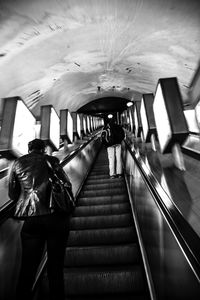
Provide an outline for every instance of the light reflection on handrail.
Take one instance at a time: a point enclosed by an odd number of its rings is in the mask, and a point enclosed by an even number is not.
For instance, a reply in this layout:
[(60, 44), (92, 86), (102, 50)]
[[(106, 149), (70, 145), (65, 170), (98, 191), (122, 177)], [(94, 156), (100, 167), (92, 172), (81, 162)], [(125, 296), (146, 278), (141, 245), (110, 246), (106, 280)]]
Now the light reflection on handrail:
[(3, 204), (0, 208), (0, 225), (7, 219), (11, 216), (9, 215), (12, 215), (12, 212), (14, 208), (14, 205), (12, 200), (7, 201), (4, 205)]
[(99, 132), (96, 133), (86, 142), (82, 144), (74, 150), (72, 151), (68, 154), (67, 155), (61, 162), (60, 164), (63, 166), (65, 165), (71, 160), (81, 151), (93, 140), (98, 136)]
[(9, 169), (9, 167), (7, 167), (0, 170), (0, 179), (6, 176), (7, 176)]

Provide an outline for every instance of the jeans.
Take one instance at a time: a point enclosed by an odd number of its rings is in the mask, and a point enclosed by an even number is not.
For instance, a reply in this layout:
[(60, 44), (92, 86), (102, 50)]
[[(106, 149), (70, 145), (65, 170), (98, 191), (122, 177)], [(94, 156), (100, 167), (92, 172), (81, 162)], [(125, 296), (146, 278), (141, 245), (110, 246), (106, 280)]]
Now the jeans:
[(31, 291), (35, 276), (46, 245), (47, 253), (47, 270), (49, 285), (50, 299), (64, 300), (64, 263), (65, 249), (69, 231), (69, 219), (67, 216), (58, 214), (50, 214), (50, 215), (31, 217), (25, 220), (21, 231), (22, 255), (21, 268), (17, 288), (17, 299), (31, 299)]
[(107, 148), (108, 157), (109, 161), (109, 175), (111, 176), (118, 175), (122, 174), (122, 169), (121, 152), (121, 144), (118, 144)]

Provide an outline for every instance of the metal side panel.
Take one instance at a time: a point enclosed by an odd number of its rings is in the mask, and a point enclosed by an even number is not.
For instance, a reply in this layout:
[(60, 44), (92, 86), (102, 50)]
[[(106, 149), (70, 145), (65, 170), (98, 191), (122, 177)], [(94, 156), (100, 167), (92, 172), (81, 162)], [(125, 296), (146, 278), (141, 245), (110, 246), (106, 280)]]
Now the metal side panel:
[(130, 152), (124, 150), (123, 156), (124, 160), (127, 179), (133, 204), (138, 221), (145, 250), (150, 268), (155, 290), (157, 300), (180, 299), (184, 300), (193, 299), (200, 299), (200, 283), (192, 267), (188, 261), (186, 255), (180, 246), (176, 237), (165, 216), (162, 212), (157, 204), (153, 195), (149, 189), (139, 169)]

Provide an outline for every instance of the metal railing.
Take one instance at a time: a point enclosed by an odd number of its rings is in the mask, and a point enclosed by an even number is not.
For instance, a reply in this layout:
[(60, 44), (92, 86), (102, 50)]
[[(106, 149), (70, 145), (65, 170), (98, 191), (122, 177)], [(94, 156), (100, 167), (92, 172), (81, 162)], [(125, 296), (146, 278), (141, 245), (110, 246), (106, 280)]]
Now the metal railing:
[(149, 167), (148, 168), (138, 152), (133, 151), (129, 143), (125, 142), (127, 150), (131, 156), (140, 173), (143, 180), (154, 200), (158, 209), (167, 223), (173, 236), (180, 248), (182, 253), (186, 260), (190, 269), (191, 269), (191, 274), (193, 273), (196, 280), (195, 286), (199, 286), (197, 285), (200, 284), (200, 239), (199, 237), (174, 204), (164, 190), (151, 171)]

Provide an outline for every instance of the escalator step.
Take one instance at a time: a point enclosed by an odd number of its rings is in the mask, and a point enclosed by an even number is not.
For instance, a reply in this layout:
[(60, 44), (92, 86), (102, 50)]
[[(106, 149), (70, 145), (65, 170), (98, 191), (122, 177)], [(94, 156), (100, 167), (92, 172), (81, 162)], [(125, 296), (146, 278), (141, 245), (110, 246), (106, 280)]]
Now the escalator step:
[(79, 206), (86, 205), (95, 205), (106, 204), (119, 203), (126, 202), (128, 201), (128, 197), (127, 194), (122, 194), (124, 195), (118, 195), (100, 196), (92, 197), (88, 198), (84, 197), (80, 197), (77, 202), (78, 207)]
[(71, 230), (69, 234), (69, 236), (67, 246), (78, 246), (97, 245), (102, 245), (109, 244), (107, 245), (116, 244), (120, 244), (133, 242), (137, 239), (136, 232), (134, 227), (128, 226), (130, 227), (114, 228), (101, 229), (79, 230), (75, 231)]
[(119, 294), (119, 293), (117, 294), (108, 294), (98, 295), (94, 294), (90, 295), (83, 296), (85, 295), (67, 295), (65, 298), (65, 300), (149, 300), (149, 298), (145, 295), (138, 295), (134, 293), (133, 294), (129, 293), (124, 294), (124, 293)]
[[(87, 190), (95, 190), (93, 189), (103, 190), (107, 189), (108, 190), (118, 188), (120, 185), (119, 181), (114, 180), (110, 181), (110, 180), (106, 182), (103, 182), (105, 183), (99, 182), (97, 181), (96, 183), (92, 184), (88, 184), (86, 183), (84, 187), (84, 191)], [(122, 190), (123, 190), (126, 188), (123, 186), (121, 186)]]
[(98, 166), (96, 163), (92, 170), (95, 171), (103, 170), (106, 171), (104, 170), (108, 168), (108, 164), (103, 164), (105, 163), (100, 164), (99, 162)]
[(86, 190), (86, 191), (84, 190), (82, 191), (80, 197), (92, 197), (101, 196), (114, 195), (118, 194), (116, 195), (123, 194), (125, 191), (125, 189), (120, 187), (116, 188), (110, 189), (109, 190), (107, 189), (97, 190), (99, 189), (95, 190)]
[[(147, 293), (143, 292), (142, 294), (134, 293), (136, 292), (130, 293), (131, 292), (119, 293), (110, 293), (98, 294), (94, 293), (82, 295), (82, 294), (75, 295), (75, 294), (71, 295), (67, 294), (68, 288), (68, 286), (65, 287), (66, 292), (65, 296), (65, 300), (150, 300), (150, 299)], [(40, 300), (44, 300), (49, 299), (49, 295), (48, 284), (47, 274), (45, 273), (40, 283), (41, 288), (40, 291)]]
[(105, 215), (109, 215), (114, 214), (114, 215), (118, 214), (122, 214), (130, 212), (130, 204), (127, 202), (128, 203), (110, 204), (103, 205), (85, 206), (77, 206), (73, 214), (74, 217), (81, 216), (88, 216)]
[(123, 268), (123, 266), (110, 268), (105, 269), (100, 267), (99, 268), (95, 267), (94, 269), (90, 268), (71, 268), (65, 269), (64, 275), (65, 285), (65, 293), (71, 295), (97, 294), (112, 293), (139, 293), (143, 294), (144, 285), (142, 268), (138, 265), (130, 266), (125, 265)]
[(89, 179), (95, 180), (102, 179), (108, 179), (106, 180), (110, 179), (109, 172), (105, 172), (105, 174), (101, 174), (97, 175), (98, 174), (91, 174), (91, 172), (88, 178)]
[(89, 176), (85, 183), (84, 187), (88, 185), (98, 185), (106, 183), (113, 183), (111, 184), (118, 183), (120, 180), (120, 178), (116, 178), (115, 180), (111, 180), (110, 178), (101, 178), (97, 179), (90, 177)]
[(104, 175), (108, 174), (108, 170), (107, 170), (103, 169), (105, 170), (100, 170), (94, 171), (92, 170), (89, 176), (95, 176)]
[(133, 224), (133, 219), (132, 214), (129, 213), (125, 214), (116, 215), (98, 216), (87, 216), (87, 218), (83, 217), (72, 217), (70, 221), (70, 229), (73, 230), (94, 229), (101, 228), (120, 227), (124, 227), (129, 226)]
[(137, 243), (131, 243), (133, 244), (119, 245), (102, 246), (80, 247), (66, 247), (65, 263), (65, 267), (73, 267), (97, 265), (107, 265), (134, 264), (138, 264), (140, 261), (140, 254)]

